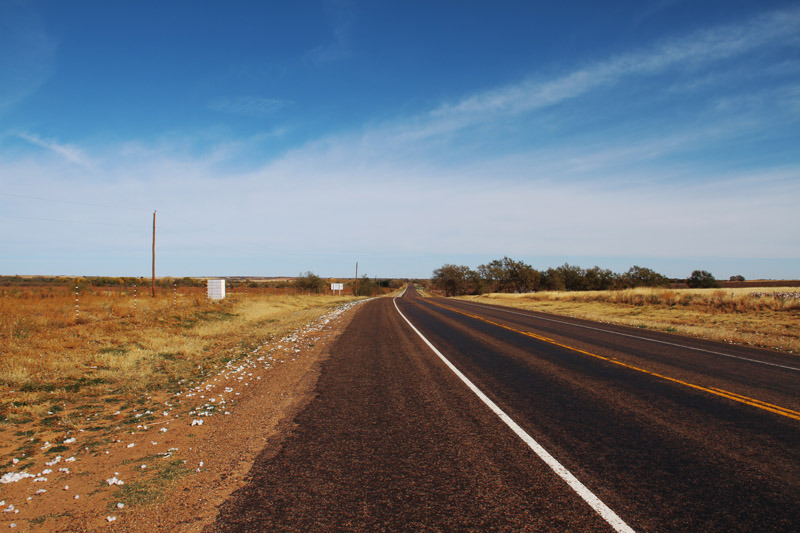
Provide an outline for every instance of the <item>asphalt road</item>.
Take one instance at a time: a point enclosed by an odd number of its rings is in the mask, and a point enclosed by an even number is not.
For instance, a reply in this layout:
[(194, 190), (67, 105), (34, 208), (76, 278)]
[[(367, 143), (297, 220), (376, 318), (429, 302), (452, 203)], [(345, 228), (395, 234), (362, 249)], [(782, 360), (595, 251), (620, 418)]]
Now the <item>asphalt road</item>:
[[(222, 507), (213, 531), (614, 531), (796, 531), (800, 522), (800, 365), (798, 357), (606, 325), (437, 298), (421, 299), (412, 287), (401, 299), (377, 299), (363, 305), (324, 363), (315, 398), (295, 421), (296, 425), (277, 454), (265, 454), (254, 466), (250, 483), (235, 493)], [(486, 398), (486, 403), (422, 339), (421, 334)], [(557, 463), (548, 465), (541, 451)]]

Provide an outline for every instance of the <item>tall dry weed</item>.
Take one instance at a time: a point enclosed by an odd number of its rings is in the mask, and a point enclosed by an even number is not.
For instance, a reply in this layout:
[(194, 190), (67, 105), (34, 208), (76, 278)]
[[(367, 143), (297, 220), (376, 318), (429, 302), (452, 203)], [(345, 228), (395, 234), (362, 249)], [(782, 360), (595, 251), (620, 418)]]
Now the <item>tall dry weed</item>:
[(478, 297), (465, 297), (475, 300), (602, 321), (606, 321), (723, 341), (776, 349), (793, 353), (800, 353), (800, 294), (794, 288), (777, 288), (759, 292), (749, 288), (721, 289), (683, 289), (638, 288), (616, 291), (597, 291), (575, 292), (552, 291), (524, 294), (489, 294)]
[(260, 294), (256, 291), (232, 296), (220, 302), (206, 300), (204, 289), (180, 287), (177, 291), (162, 291), (154, 299), (139, 287), (135, 299), (132, 287), (96, 288), (81, 286), (78, 292), (78, 315), (74, 287), (0, 287), (0, 457), (21, 444), (20, 437), (13, 436), (33, 431), (39, 440), (70, 428), (114, 422), (109, 412), (124, 404), (139, 404), (152, 394), (173, 392), (184, 382), (200, 379), (226, 362), (244, 355), (248, 349), (273, 337), (279, 337), (312, 321), (333, 307), (355, 298), (348, 296), (309, 296)]

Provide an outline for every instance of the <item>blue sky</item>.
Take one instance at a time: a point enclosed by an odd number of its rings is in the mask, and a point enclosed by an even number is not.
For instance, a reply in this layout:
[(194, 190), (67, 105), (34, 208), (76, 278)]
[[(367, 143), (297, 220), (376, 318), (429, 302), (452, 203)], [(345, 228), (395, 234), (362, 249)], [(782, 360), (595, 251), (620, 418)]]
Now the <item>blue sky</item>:
[(356, 260), (369, 276), (425, 277), (445, 262), (474, 265), (507, 255), (541, 268), (567, 263), (624, 270), (637, 263), (680, 278), (701, 267), (724, 279), (738, 273), (750, 278), (800, 278), (800, 6), (795, 2), (708, 1), (600, 2), (137, 2), (0, 0), (0, 274), (148, 275), (152, 212), (158, 210), (157, 275), (295, 275), (308, 269), (324, 276), (350, 276)]

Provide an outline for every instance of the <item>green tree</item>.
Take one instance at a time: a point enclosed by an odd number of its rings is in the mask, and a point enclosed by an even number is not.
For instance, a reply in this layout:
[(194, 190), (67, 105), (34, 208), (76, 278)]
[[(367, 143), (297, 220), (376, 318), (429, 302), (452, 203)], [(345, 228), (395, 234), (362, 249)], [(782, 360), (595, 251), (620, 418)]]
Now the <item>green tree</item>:
[(358, 281), (358, 291), (357, 295), (362, 296), (374, 296), (378, 289), (378, 285), (375, 281), (371, 279), (365, 274)]
[(541, 281), (541, 273), (529, 265), (521, 261), (514, 261), (506, 257), (504, 260), (504, 265), (508, 273), (508, 278), (514, 291), (520, 293), (533, 291), (538, 289)]
[(471, 292), (469, 281), (475, 277), (469, 267), (450, 264), (446, 264), (433, 272), (432, 281), (434, 285), (444, 291), (446, 296), (457, 296)]
[(560, 269), (555, 269), (551, 267), (544, 272), (542, 276), (542, 288), (553, 291), (561, 291), (566, 289), (563, 273)]
[(494, 260), (486, 264), (478, 266), (477, 271), (489, 292), (508, 292), (508, 287), (510, 282), (507, 278), (507, 274), (501, 260)]
[(478, 292), (485, 290), (493, 292), (527, 292), (538, 289), (542, 278), (541, 273), (522, 261), (516, 261), (506, 256), (501, 260), (494, 260), (484, 265), (480, 265), (477, 270), (478, 275), (483, 281), (483, 285)]
[(555, 270), (560, 271), (564, 284), (564, 289), (571, 291), (579, 291), (586, 290), (586, 278), (585, 271), (579, 267), (566, 263)]
[(691, 288), (716, 288), (720, 286), (718, 282), (710, 272), (703, 270), (695, 270), (687, 280), (687, 285)]
[(640, 267), (635, 265), (629, 269), (626, 273), (620, 276), (618, 285), (620, 288), (653, 287), (668, 286), (670, 282), (668, 278), (646, 267)]
[(295, 280), (295, 287), (300, 290), (310, 292), (319, 293), (325, 288), (325, 281), (311, 271), (308, 271)]
[(606, 269), (602, 269), (598, 266), (594, 266), (584, 272), (586, 290), (610, 290), (614, 285), (618, 276), (610, 270)]

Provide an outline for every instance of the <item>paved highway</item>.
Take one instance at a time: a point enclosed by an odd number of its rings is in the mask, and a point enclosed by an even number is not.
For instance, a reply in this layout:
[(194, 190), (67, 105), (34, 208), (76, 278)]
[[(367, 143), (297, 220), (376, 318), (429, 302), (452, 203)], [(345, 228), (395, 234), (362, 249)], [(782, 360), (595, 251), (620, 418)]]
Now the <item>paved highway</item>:
[(533, 531), (796, 531), (800, 516), (800, 357), (442, 298), (420, 298), (412, 286), (400, 299), (376, 299), (362, 306), (325, 361), (315, 397), (295, 421), (295, 427), (277, 454), (266, 454), (254, 465), (251, 482), (225, 502), (213, 531), (473, 530)]

